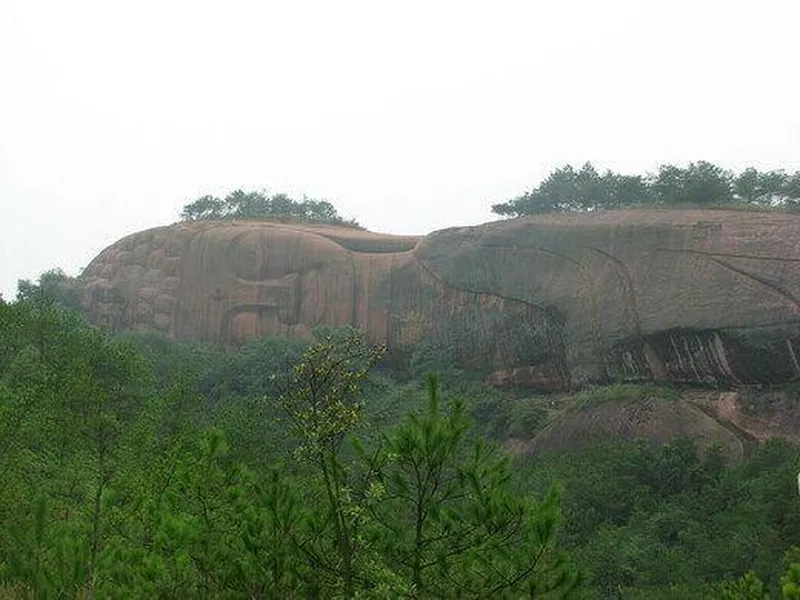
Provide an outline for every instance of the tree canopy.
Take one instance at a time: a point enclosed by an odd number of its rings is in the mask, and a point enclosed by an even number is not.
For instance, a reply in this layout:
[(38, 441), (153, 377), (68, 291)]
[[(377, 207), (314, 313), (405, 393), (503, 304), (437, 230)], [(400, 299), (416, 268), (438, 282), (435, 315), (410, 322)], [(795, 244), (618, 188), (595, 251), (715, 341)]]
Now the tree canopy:
[(568, 165), (558, 168), (548, 175), (537, 187), (507, 202), (493, 205), (492, 210), (495, 214), (511, 217), (551, 212), (589, 212), (597, 210), (639, 206), (691, 206), (704, 207), (751, 206), (767, 208), (785, 207), (791, 208), (800, 206), (800, 171), (789, 173), (782, 170), (760, 171), (751, 167), (738, 174), (706, 161), (697, 161), (683, 167), (668, 164), (660, 166), (658, 172), (641, 175), (624, 175), (607, 170), (601, 174), (589, 161), (579, 168)]
[(355, 220), (343, 218), (329, 201), (305, 198), (296, 200), (283, 193), (271, 195), (264, 191), (254, 191), (246, 192), (238, 188), (223, 198), (207, 195), (201, 197), (183, 207), (181, 218), (186, 221), (211, 220), (254, 219), (326, 223), (361, 228)]
[(36, 283), (26, 279), (18, 280), (17, 300), (24, 302), (47, 302), (63, 308), (74, 310), (81, 310), (80, 288), (76, 279), (65, 274), (61, 268), (55, 268), (42, 273)]

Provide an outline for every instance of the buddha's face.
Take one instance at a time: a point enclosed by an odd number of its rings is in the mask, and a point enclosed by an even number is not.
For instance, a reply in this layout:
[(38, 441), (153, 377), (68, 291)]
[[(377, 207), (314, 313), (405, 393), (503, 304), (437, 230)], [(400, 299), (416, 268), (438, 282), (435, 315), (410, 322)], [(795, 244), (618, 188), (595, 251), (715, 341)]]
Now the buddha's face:
[(203, 338), (224, 341), (242, 341), (266, 335), (307, 335), (314, 326), (324, 323), (345, 324), (350, 311), (353, 273), (346, 250), (328, 238), (310, 232), (267, 224), (248, 224), (240, 226), (211, 229), (200, 233), (192, 239), (185, 253), (176, 334), (180, 337), (194, 337), (191, 330), (201, 323)]

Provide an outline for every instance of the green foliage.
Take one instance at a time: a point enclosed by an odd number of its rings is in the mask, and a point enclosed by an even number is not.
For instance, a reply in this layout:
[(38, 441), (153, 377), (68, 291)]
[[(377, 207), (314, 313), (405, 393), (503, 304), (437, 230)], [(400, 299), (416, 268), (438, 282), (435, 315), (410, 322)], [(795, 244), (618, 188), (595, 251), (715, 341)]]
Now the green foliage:
[(451, 348), (443, 347), (428, 340), (423, 340), (414, 349), (411, 355), (410, 362), (411, 376), (418, 381), (424, 381), (428, 374), (432, 372), (436, 373), (439, 380), (446, 386), (452, 386), (464, 381), (466, 377), (466, 373), (455, 366), (457, 362)]
[(542, 427), (547, 422), (549, 415), (548, 410), (543, 405), (548, 401), (536, 398), (524, 398), (513, 403), (509, 416), (509, 425), (503, 437), (524, 438), (532, 438)]
[(284, 391), (277, 400), (289, 419), (292, 433), (299, 443), (294, 455), (299, 459), (310, 463), (314, 473), (321, 481), (324, 492), (317, 501), (323, 512), (312, 519), (314, 535), (302, 548), (310, 556), (319, 573), (314, 585), (336, 590), (347, 598), (354, 598), (359, 580), (370, 579), (363, 574), (365, 549), (359, 534), (364, 517), (353, 496), (351, 485), (352, 475), (342, 456), (344, 437), (353, 432), (364, 420), (363, 404), (359, 400), (359, 388), (383, 354), (383, 349), (369, 347), (359, 333), (351, 331), (335, 338), (329, 335), (307, 350), (291, 371)]
[(518, 396), (485, 386), (472, 385), (459, 393), (464, 397), (467, 409), (476, 422), (477, 426), (483, 434), (494, 439), (503, 440), (510, 438), (531, 439), (547, 423), (551, 413), (555, 411), (556, 400), (547, 396)]
[(185, 205), (181, 213), (181, 218), (186, 221), (208, 220), (261, 219), (296, 222), (326, 223), (361, 228), (354, 220), (346, 220), (340, 216), (332, 204), (328, 201), (305, 198), (296, 201), (284, 194), (269, 195), (263, 191), (245, 192), (241, 190), (235, 190), (222, 199), (207, 195)]
[(770, 596), (763, 583), (753, 571), (748, 571), (736, 581), (723, 584), (720, 589), (719, 597), (723, 600), (768, 600)]
[[(778, 583), (789, 567), (781, 564), (783, 553), (797, 540), (800, 505), (796, 489), (796, 475), (800, 462), (800, 450), (776, 440), (757, 448), (741, 465), (726, 465), (718, 449), (698, 450), (690, 439), (678, 439), (661, 447), (647, 442), (626, 443), (609, 441), (576, 454), (544, 455), (517, 465), (530, 490), (541, 492), (555, 478), (564, 482), (564, 545), (587, 572), (599, 597), (721, 597), (721, 587), (738, 589), (737, 578), (752, 570), (774, 597), (778, 591)], [(681, 593), (671, 595), (666, 591), (681, 585)]]
[(17, 301), (40, 304), (44, 303), (51, 304), (63, 309), (74, 310), (81, 310), (80, 287), (74, 278), (68, 276), (60, 269), (53, 269), (45, 272), (41, 275), (36, 283), (26, 280), (18, 280)]
[(658, 173), (652, 180), (651, 187), (654, 194), (654, 200), (657, 204), (672, 205), (693, 205), (719, 206), (732, 204), (734, 199), (733, 174), (713, 164), (703, 161), (695, 163), (690, 163), (685, 169), (671, 165), (661, 165)]
[(277, 400), (292, 424), (291, 432), (300, 440), (298, 454), (316, 464), (331, 458), (339, 453), (344, 435), (354, 430), (363, 421), (363, 406), (358, 400), (359, 387), (383, 354), (383, 349), (369, 347), (360, 334), (354, 332), (347, 337), (336, 341), (330, 336), (308, 349), (291, 371), (283, 392)]
[(516, 494), (511, 490), (508, 459), (483, 440), (468, 441), (469, 424), (461, 402), (456, 401), (447, 413), (440, 408), (436, 378), (432, 375), (428, 379), (429, 405), (423, 414), (409, 414), (404, 423), (387, 434), (381, 447), (371, 455), (361, 452), (375, 476), (369, 495), (369, 507), (387, 559), (412, 586), (415, 594), (422, 597), (444, 596), (444, 590), (451, 590), (452, 597), (495, 597), (509, 595), (564, 594), (577, 584), (577, 578), (555, 552), (554, 543), (559, 517), (559, 497), (553, 490), (538, 504)]
[(788, 567), (786, 573), (780, 578), (781, 588), (783, 598), (795, 600), (800, 598), (800, 562), (792, 562)]
[(796, 204), (800, 198), (800, 188), (797, 184), (800, 180), (800, 171), (792, 175), (779, 171), (761, 172), (751, 167), (736, 176), (733, 183), (735, 196), (741, 201), (762, 206), (773, 206), (785, 204)]
[(293, 338), (266, 338), (253, 341), (238, 347), (224, 347), (193, 342), (177, 342), (157, 333), (126, 333), (117, 338), (133, 344), (149, 363), (156, 375), (159, 393), (166, 394), (180, 388), (187, 398), (192, 398), (182, 410), (185, 418), (197, 424), (208, 423), (214, 426), (224, 426), (235, 457), (259, 469), (266, 468), (287, 443), (288, 433), (279, 419), (280, 413), (275, 406), (262, 400), (266, 396), (275, 396), (280, 392), (279, 383), (308, 346), (307, 342)]
[[(155, 335), (128, 335), (113, 340), (53, 303), (26, 301), (0, 305), (0, 466), (5, 477), (0, 492), (0, 594), (96, 597), (417, 597), (515, 593), (547, 589), (559, 596), (577, 580), (555, 547), (560, 497), (553, 492), (540, 501), (511, 491), (509, 463), (492, 445), (474, 441), (461, 403), (444, 413), (435, 400), (428, 410), (392, 427), (407, 406), (390, 404), (408, 394), (419, 400), (420, 390), (414, 383), (400, 389), (384, 376), (369, 375), (383, 351), (368, 346), (354, 330), (318, 332), (318, 341), (304, 352), (293, 342), (275, 339), (227, 350), (174, 342)], [(416, 578), (397, 558), (413, 556), (413, 544), (384, 527), (389, 518), (414, 530), (414, 512), (393, 484), (412, 475), (408, 464), (427, 465), (429, 476), (440, 480), (447, 489), (416, 481), (426, 516), (418, 546), (427, 564)], [(275, 422), (279, 406), (286, 422)]]
[(569, 165), (555, 170), (537, 187), (529, 192), (504, 204), (494, 205), (491, 210), (497, 214), (509, 216), (550, 212), (581, 211), (595, 210), (600, 207), (613, 208), (646, 202), (651, 191), (643, 177), (620, 175), (608, 171), (604, 174), (600, 175), (588, 161), (578, 170)]
[(109, 341), (98, 331), (87, 327), (76, 315), (58, 308), (54, 302), (21, 301), (14, 305), (0, 304), (1, 341), (0, 386), (2, 393), (2, 432), (0, 466), (8, 483), (0, 491), (0, 503), (5, 509), (0, 519), (0, 555), (11, 574), (22, 576), (36, 595), (46, 595), (55, 590), (94, 590), (105, 527), (104, 497), (117, 474), (124, 430), (135, 421), (151, 385), (146, 366), (129, 345)]
[[(607, 440), (580, 453), (545, 454), (512, 462), (484, 435), (525, 437), (542, 427), (558, 398), (518, 397), (461, 379), (442, 389), (432, 380), (398, 384), (385, 374), (372, 372), (381, 354), (351, 330), (319, 331), (312, 347), (278, 338), (226, 349), (137, 334), (112, 339), (57, 303), (34, 296), (0, 307), (0, 597), (376, 597), (540, 597), (711, 598), (796, 597), (800, 575), (800, 502), (796, 486), (800, 450), (778, 439), (759, 445), (740, 465), (728, 465), (719, 447), (701, 448), (685, 437), (663, 444)], [(583, 402), (634, 402), (653, 396), (670, 399), (676, 392), (651, 386), (618, 385), (584, 391)], [(590, 578), (577, 589), (574, 563)], [(423, 348), (416, 359), (434, 360), (436, 355)]]
[(672, 165), (661, 165), (657, 173), (644, 175), (621, 175), (608, 170), (602, 174), (598, 173), (590, 162), (579, 169), (567, 165), (552, 172), (534, 189), (510, 201), (492, 206), (492, 212), (504, 216), (516, 216), (552, 212), (587, 212), (596, 210), (638, 206), (684, 206), (717, 207), (752, 206), (764, 208), (786, 207), (793, 208), (800, 202), (800, 171), (791, 174), (783, 171), (761, 172), (751, 167), (737, 174), (705, 161), (697, 161), (683, 167)]

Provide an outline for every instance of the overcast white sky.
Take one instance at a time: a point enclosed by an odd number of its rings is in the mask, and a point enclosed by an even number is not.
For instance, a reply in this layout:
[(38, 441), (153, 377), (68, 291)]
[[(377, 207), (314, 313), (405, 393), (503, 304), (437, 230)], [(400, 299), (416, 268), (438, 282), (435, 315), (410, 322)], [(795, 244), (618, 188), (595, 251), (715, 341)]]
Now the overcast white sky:
[(0, 294), (13, 299), (17, 281), (58, 266), (75, 275), (106, 245), (135, 230), (175, 222), (182, 205), (205, 193), (222, 195), (235, 188), (263, 188), (332, 200), (341, 213), (376, 231), (421, 234), (441, 227), (490, 221), (490, 205), (520, 194), (556, 166), (587, 161), (623, 172), (654, 171), (660, 163), (709, 160), (734, 169), (745, 167), (800, 169), (800, 4), (797, 0), (585, 1), (468, 2), (464, 1), (230, 1), (0, 0)]

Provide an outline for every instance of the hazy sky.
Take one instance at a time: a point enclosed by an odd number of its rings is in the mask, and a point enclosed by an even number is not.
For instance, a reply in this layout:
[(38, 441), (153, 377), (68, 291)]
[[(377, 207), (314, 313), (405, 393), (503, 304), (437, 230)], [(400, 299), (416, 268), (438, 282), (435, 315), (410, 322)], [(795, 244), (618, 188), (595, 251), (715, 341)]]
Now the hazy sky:
[(135, 230), (175, 222), (182, 205), (206, 193), (222, 195), (235, 188), (262, 188), (331, 200), (343, 214), (378, 232), (414, 233), (491, 220), (490, 205), (524, 192), (555, 166), (586, 161), (624, 172), (652, 171), (661, 163), (705, 159), (725, 166), (800, 169), (799, 1), (543, 1), (509, 2), (425, 1), (170, 1), (0, 0), (0, 294), (13, 299), (18, 278), (31, 278), (56, 265), (75, 275), (106, 245)]

